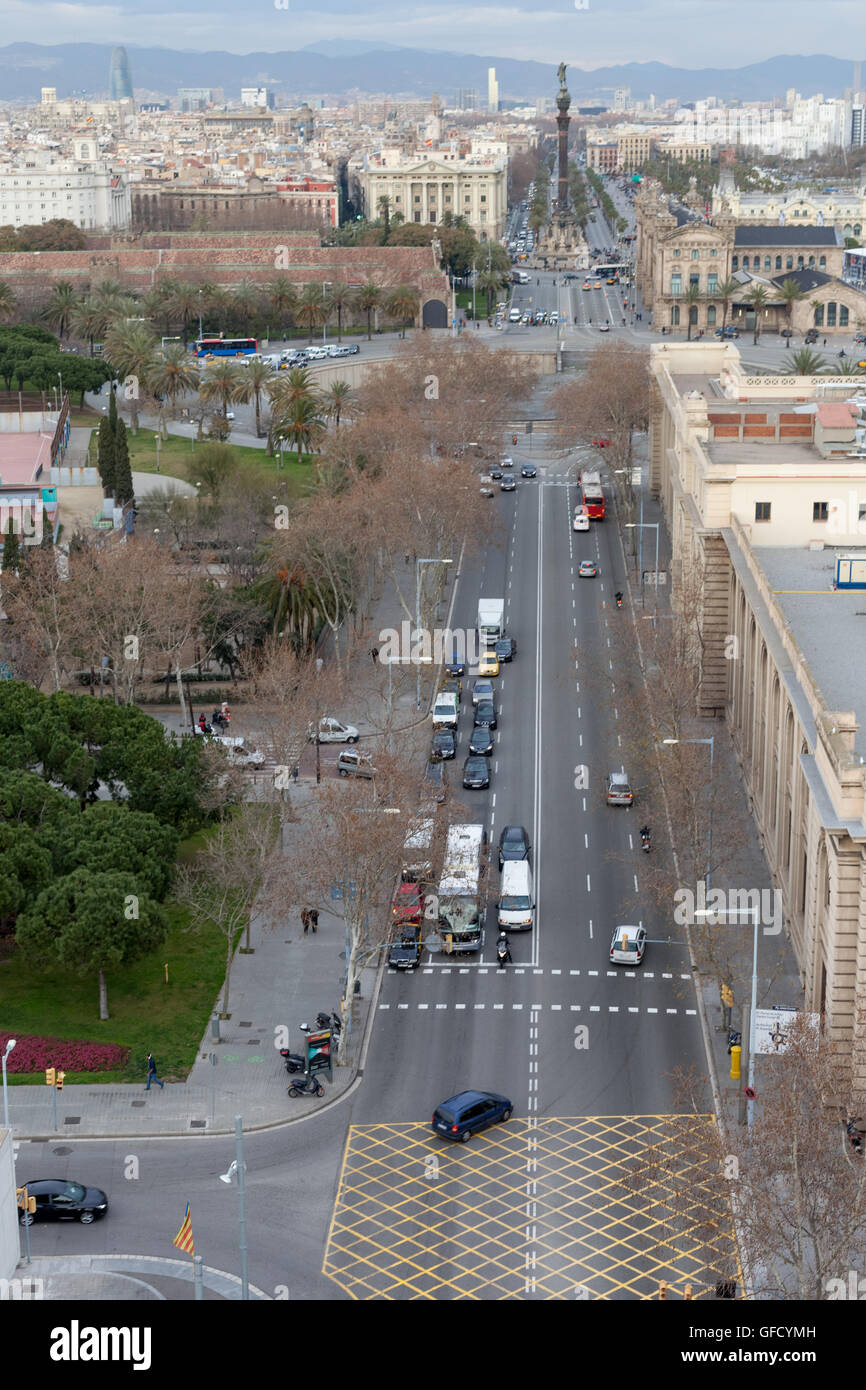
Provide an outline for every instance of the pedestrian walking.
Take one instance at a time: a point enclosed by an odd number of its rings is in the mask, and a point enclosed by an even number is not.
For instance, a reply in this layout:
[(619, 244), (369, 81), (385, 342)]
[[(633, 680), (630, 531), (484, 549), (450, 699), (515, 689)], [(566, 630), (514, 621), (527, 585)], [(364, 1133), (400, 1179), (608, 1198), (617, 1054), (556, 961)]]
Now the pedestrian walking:
[(303, 927), (303, 933), (307, 934), (310, 927), (310, 910), (304, 907), (301, 911), (301, 920)]
[(298, 782), (299, 774), (299, 764), (296, 763), (293, 769), (292, 774), (293, 780), (296, 784)]
[(823, 346), (826, 347), (827, 343), (827, 339), (825, 336), (823, 339)]
[(160, 1080), (157, 1074), (157, 1065), (151, 1052), (147, 1053), (147, 1077), (145, 1089), (149, 1091), (152, 1081), (156, 1082), (162, 1089), (164, 1086), (164, 1081)]
[(313, 932), (317, 932), (318, 928), (318, 921), (319, 915), (318, 910), (314, 909), (309, 911), (309, 916), (310, 924), (312, 927)]
[(372, 660), (374, 664), (378, 661), (379, 651), (378, 647), (374, 646), (371, 650), (370, 654)]

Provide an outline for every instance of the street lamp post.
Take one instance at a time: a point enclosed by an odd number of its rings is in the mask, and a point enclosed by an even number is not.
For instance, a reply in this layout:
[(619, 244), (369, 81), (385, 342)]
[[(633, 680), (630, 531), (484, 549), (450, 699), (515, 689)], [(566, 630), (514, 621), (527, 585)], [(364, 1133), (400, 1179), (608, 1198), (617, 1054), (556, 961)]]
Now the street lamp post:
[[(660, 523), (625, 523), (625, 529), (654, 529), (656, 534), (655, 561), (655, 580), (654, 587), (655, 591), (653, 623), (655, 629), (658, 603), (659, 557), (659, 535)], [(643, 574), (641, 570), (641, 594), (643, 603)]]
[(476, 280), (477, 276), (476, 271), (477, 258), (475, 258), (472, 263), (473, 273), (473, 324), (476, 320)]
[(323, 345), (326, 341), (327, 317), (325, 313), (324, 306), (326, 297), (325, 292), (327, 287), (331, 286), (332, 282), (322, 282), (323, 298)]
[(241, 1300), (249, 1300), (248, 1263), (248, 1255), (246, 1233), (245, 1192), (242, 1117), (238, 1114), (235, 1118), (236, 1156), (225, 1174), (219, 1174), (220, 1180), (230, 1186), (233, 1177), (237, 1177), (239, 1218), (239, 1237), (241, 1261)]
[(705, 884), (708, 892), (710, 887), (711, 864), (712, 858), (712, 837), (713, 787), (714, 745), (714, 735), (706, 738), (693, 738), (681, 739), (667, 738), (662, 740), (663, 745), (675, 745), (681, 742), (692, 744), (699, 744), (708, 745), (710, 749), (710, 803), (708, 821), (708, 836), (707, 859), (705, 877)]
[[(757, 964), (759, 913), (758, 904), (753, 904), (751, 908), (753, 931), (753, 949), (750, 1011), (748, 1032), (749, 1062), (747, 1086), (746, 1125), (751, 1132), (754, 1120), (754, 1104), (755, 1058), (756, 1011), (757, 1003)], [(720, 916), (721, 912), (705, 909), (697, 909), (694, 917)], [(742, 1109), (739, 1121), (742, 1125)], [(726, 921), (728, 915), (725, 911)]]
[(2, 1056), (2, 1081), (4, 1113), (4, 1128), (8, 1130), (9, 1126), (8, 1099), (6, 1073), (6, 1065), (7, 1059), (13, 1049), (15, 1048), (17, 1040), (9, 1038)]
[[(415, 640), (417, 644), (421, 625), (420, 618), (421, 572), (421, 565), (450, 565), (454, 562), (448, 558), (437, 557), (429, 558), (416, 558), (416, 633)], [(421, 707), (421, 685), (420, 674), (421, 660), (419, 651), (417, 663), (417, 675), (416, 706), (419, 711)]]

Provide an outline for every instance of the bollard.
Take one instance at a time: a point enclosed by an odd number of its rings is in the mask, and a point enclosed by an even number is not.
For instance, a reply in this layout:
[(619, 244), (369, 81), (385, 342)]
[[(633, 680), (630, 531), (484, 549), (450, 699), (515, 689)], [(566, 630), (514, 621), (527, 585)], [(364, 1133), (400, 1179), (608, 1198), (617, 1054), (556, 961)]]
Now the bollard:
[(220, 1022), (218, 1012), (213, 1012), (211, 1020), (211, 1036), (214, 1041), (219, 1042), (220, 1040)]

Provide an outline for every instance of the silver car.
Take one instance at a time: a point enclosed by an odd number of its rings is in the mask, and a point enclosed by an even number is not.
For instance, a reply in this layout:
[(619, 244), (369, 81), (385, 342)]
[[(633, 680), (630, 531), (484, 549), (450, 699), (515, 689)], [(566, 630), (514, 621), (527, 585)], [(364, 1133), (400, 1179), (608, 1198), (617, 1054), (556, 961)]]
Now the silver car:
[(370, 779), (375, 778), (376, 770), (372, 763), (370, 756), (353, 749), (347, 749), (341, 751), (337, 759), (336, 766), (341, 777), (353, 776)]

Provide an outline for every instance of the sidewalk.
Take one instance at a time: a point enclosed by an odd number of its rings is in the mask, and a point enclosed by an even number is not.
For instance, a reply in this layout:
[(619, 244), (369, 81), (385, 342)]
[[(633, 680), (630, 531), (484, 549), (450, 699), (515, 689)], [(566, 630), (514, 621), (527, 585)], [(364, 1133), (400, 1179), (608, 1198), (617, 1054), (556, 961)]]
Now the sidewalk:
[[(318, 933), (304, 936), (298, 910), (272, 925), (254, 916), (250, 930), (251, 954), (239, 949), (233, 964), (229, 1003), (231, 1019), (209, 1021), (187, 1080), (145, 1090), (143, 1058), (141, 1084), (111, 1085), (68, 1084), (58, 1098), (58, 1132), (71, 1137), (183, 1136), (234, 1133), (234, 1116), (243, 1114), (245, 1132), (285, 1124), (313, 1113), (310, 1102), (287, 1097), (289, 1078), (279, 1054), (276, 1030), (285, 1029), (291, 1051), (300, 1051), (300, 1023), (315, 1023), (316, 1012), (338, 1010), (343, 988), (346, 944), (342, 919), (321, 910)], [(314, 1104), (319, 1109), (342, 1098), (353, 1084), (367, 1032), (372, 1024), (385, 955), (362, 971), (360, 996), (354, 1003), (346, 1063), (336, 1068), (332, 1085), (323, 1077), (326, 1095)], [(16, 1140), (54, 1138), (52, 1089), (41, 1085), (9, 1086), (10, 1121)], [(417, 711), (414, 679), (394, 694), (394, 732), (407, 729), (421, 773), (431, 675), (422, 676), (422, 710)], [(370, 662), (370, 640), (361, 642), (353, 659), (352, 687), (358, 710), (381, 708), (384, 669)], [(366, 626), (374, 633), (401, 620), (396, 597), (388, 582), (374, 602)], [(315, 793), (315, 750), (311, 744), (300, 781), (291, 788), (291, 802), (302, 818), (304, 805)], [(243, 735), (251, 748), (254, 744), (255, 714), (251, 707), (240, 707), (234, 714), (230, 733)], [(168, 727), (180, 729), (180, 713), (157, 714)], [(339, 749), (324, 746), (323, 771)], [(372, 731), (372, 722), (353, 718), (363, 732)], [(446, 610), (454, 584), (450, 581), (444, 602)]]

